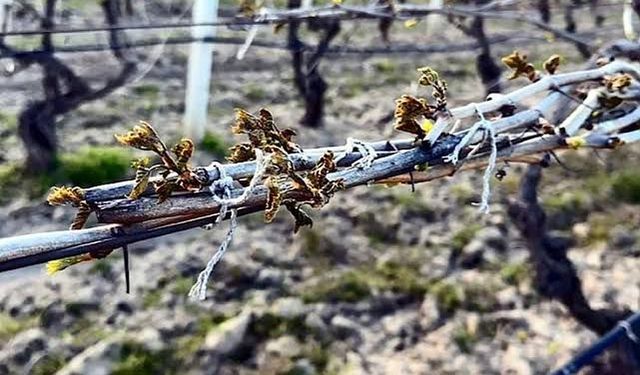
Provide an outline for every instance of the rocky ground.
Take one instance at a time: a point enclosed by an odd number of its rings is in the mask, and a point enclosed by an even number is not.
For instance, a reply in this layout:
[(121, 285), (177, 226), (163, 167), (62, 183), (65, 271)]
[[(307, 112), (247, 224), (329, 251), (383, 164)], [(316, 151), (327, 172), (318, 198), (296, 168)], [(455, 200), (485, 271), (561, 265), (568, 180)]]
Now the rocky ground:
[[(505, 212), (507, 200), (515, 196), (521, 169), (512, 165), (505, 180), (494, 183), (491, 213), (483, 216), (471, 203), (479, 200), (480, 173), (468, 173), (416, 187), (362, 187), (338, 194), (326, 208), (312, 213), (316, 224), (293, 236), (291, 219), (281, 214), (273, 224), (264, 224), (260, 213), (242, 219), (230, 251), (213, 273), (206, 302), (192, 302), (186, 297), (191, 285), (224, 236), (227, 223), (211, 231), (195, 230), (131, 246), (132, 293), (125, 294), (121, 254), (115, 254), (103, 260), (77, 266), (48, 278), (41, 267), (0, 274), (0, 373), (119, 374), (184, 373), (257, 374), (415, 374), (544, 373), (559, 365), (594, 340), (596, 336), (578, 324), (559, 303), (543, 300), (532, 289), (526, 249)], [(341, 144), (350, 136), (365, 140), (396, 136), (389, 121), (382, 121), (393, 109), (395, 97), (417, 91), (415, 68), (429, 64), (449, 81), (452, 105), (483, 99), (483, 91), (474, 71), (473, 53), (355, 57), (323, 60), (322, 70), (330, 85), (325, 126), (318, 129), (303, 128), (296, 123), (302, 115), (286, 53), (252, 48), (244, 61), (234, 60), (235, 49), (228, 46), (217, 49), (211, 109), (212, 138), (228, 144), (237, 141), (228, 130), (235, 107), (271, 109), (281, 125), (296, 128), (302, 146)], [(583, 282), (585, 294), (595, 307), (640, 308), (640, 236), (638, 147), (599, 155), (577, 152), (562, 154), (566, 169), (555, 164), (547, 170), (541, 196), (549, 214), (551, 229), (575, 239), (570, 255)], [(167, 139), (178, 138), (187, 47), (166, 47), (153, 68), (143, 77), (100, 102), (88, 104), (58, 121), (58, 134), (67, 155), (88, 146), (114, 145), (112, 134), (127, 129), (140, 118), (152, 122)], [(7, 189), (0, 211), (0, 237), (65, 228), (74, 213), (69, 209), (47, 207), (35, 189)], [(8, 177), (24, 156), (16, 134), (15, 115), (28, 99), (39, 94), (37, 68), (0, 80), (0, 170)], [(567, 71), (583, 64), (571, 46), (559, 42), (516, 45), (538, 63), (553, 53), (564, 54)], [(405, 30), (396, 24), (393, 38), (420, 43), (460, 42), (460, 32), (441, 28)], [(65, 57), (95, 82), (114, 69), (100, 53)], [(342, 32), (354, 41), (370, 41), (374, 26), (359, 24)], [(198, 161), (203, 164), (214, 157), (210, 148), (199, 152)], [(507, 54), (515, 46), (495, 46), (495, 56)], [(611, 17), (604, 26), (615, 27), (619, 19)], [(153, 56), (153, 50), (139, 52), (141, 56)]]

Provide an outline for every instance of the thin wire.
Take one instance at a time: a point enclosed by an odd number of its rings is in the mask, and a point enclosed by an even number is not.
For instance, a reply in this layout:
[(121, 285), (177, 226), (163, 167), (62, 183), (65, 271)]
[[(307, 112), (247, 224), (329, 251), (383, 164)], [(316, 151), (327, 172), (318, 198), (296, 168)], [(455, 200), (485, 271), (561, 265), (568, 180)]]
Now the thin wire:
[[(335, 9), (332, 7), (320, 7), (300, 15), (288, 15), (285, 10), (282, 19), (263, 19), (259, 17), (251, 19), (242, 19), (234, 18), (226, 20), (211, 22), (202, 22), (198, 23), (190, 22), (166, 23), (101, 26), (77, 28), (39, 29), (16, 31), (0, 32), (0, 37), (52, 34), (90, 33), (97, 32), (136, 30), (189, 28), (203, 26), (217, 27), (228, 26), (242, 26), (281, 23), (297, 22), (301, 20), (325, 18), (338, 19), (371, 19), (376, 20), (383, 17), (383, 15), (369, 12), (364, 13), (342, 7), (334, 8), (340, 10), (344, 10), (345, 14), (337, 14), (326, 16), (318, 16), (316, 11)], [(397, 20), (405, 20), (408, 16), (396, 16), (391, 13), (384, 15), (385, 18), (391, 18)], [(490, 11), (493, 13), (512, 13), (515, 11), (498, 9)], [(623, 2), (598, 5), (598, 7), (623, 5)], [(424, 18), (430, 14), (422, 15), (411, 15), (411, 18)], [(524, 9), (526, 10), (516, 12), (521, 13), (531, 11), (535, 11), (535, 9)], [(477, 15), (482, 16), (481, 12)], [(272, 10), (276, 12), (279, 10)]]

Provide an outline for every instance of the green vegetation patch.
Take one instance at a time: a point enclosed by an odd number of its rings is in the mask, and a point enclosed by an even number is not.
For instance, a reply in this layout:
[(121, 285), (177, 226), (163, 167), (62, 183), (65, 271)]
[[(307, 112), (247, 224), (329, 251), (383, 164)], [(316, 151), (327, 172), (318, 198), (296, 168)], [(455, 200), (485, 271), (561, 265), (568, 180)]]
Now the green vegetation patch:
[(20, 332), (33, 327), (36, 325), (37, 319), (32, 318), (20, 319), (14, 318), (9, 315), (0, 312), (0, 343), (5, 342), (9, 340), (13, 337)]
[(314, 333), (306, 326), (304, 316), (289, 318), (282, 317), (271, 313), (267, 313), (257, 318), (252, 322), (251, 331), (254, 335), (262, 339), (275, 338), (287, 335), (293, 335), (299, 338), (304, 339), (307, 335)]
[(30, 374), (35, 375), (48, 375), (57, 373), (57, 371), (64, 367), (67, 362), (63, 356), (58, 354), (54, 355), (47, 354), (46, 356), (36, 363), (32, 369), (31, 368)]
[(147, 349), (141, 344), (132, 341), (128, 341), (123, 344), (120, 361), (116, 365), (111, 373), (114, 375), (147, 375), (176, 373), (176, 365), (175, 361), (171, 355), (165, 351), (153, 352)]
[(454, 233), (451, 239), (451, 246), (454, 251), (460, 251), (468, 244), (469, 244), (476, 234), (482, 227), (480, 224), (471, 224), (463, 226), (463, 228)]
[(14, 130), (17, 129), (18, 121), (17, 117), (15, 114), (6, 112), (4, 111), (0, 111), (0, 129), (10, 130)]
[(624, 171), (614, 176), (611, 183), (611, 193), (614, 200), (636, 204), (640, 204), (640, 170), (634, 170), (630, 171)]
[(67, 180), (73, 184), (82, 187), (87, 187), (117, 181), (126, 177), (130, 171), (130, 166), (132, 158), (131, 153), (124, 149), (119, 147), (109, 147), (98, 146), (94, 147), (86, 147), (76, 152), (62, 154), (59, 158), (59, 172), (64, 180)]
[(395, 262), (386, 262), (373, 267), (362, 267), (336, 275), (329, 275), (305, 290), (302, 294), (303, 299), (309, 303), (324, 301), (339, 302), (355, 302), (365, 299), (370, 296), (376, 291), (389, 291), (418, 298), (422, 298), (429, 289), (431, 283), (420, 275), (416, 266), (402, 264)]
[(222, 137), (214, 133), (206, 132), (200, 144), (200, 146), (203, 150), (208, 152), (221, 159), (224, 158), (227, 154), (229, 146), (222, 138)]
[(500, 270), (500, 274), (501, 278), (506, 284), (514, 286), (518, 286), (528, 278), (530, 273), (530, 267), (525, 263), (508, 263), (503, 266)]

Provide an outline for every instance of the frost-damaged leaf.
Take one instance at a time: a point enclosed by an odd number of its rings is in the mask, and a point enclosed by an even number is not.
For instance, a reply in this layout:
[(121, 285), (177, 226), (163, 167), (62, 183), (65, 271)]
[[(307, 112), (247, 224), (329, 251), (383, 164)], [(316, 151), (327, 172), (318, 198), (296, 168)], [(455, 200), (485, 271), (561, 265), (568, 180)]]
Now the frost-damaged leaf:
[(133, 162), (131, 166), (136, 169), (135, 180), (135, 184), (131, 191), (127, 196), (128, 199), (134, 200), (138, 199), (146, 190), (148, 186), (151, 171), (147, 167), (150, 162), (149, 158), (142, 158)]
[(230, 155), (226, 159), (234, 163), (245, 162), (245, 161), (254, 160), (256, 157), (255, 150), (251, 143), (241, 143), (231, 147), (229, 150)]
[(87, 253), (79, 255), (51, 261), (47, 262), (46, 267), (46, 273), (50, 276), (71, 266), (83, 262), (92, 260), (91, 254)]
[(281, 148), (277, 146), (268, 146), (264, 148), (264, 151), (270, 154), (270, 163), (266, 167), (265, 171), (265, 175), (272, 175), (274, 176), (283, 174), (288, 175), (293, 172), (293, 165), (289, 158), (287, 153)]
[(306, 226), (313, 227), (313, 221), (309, 215), (301, 209), (300, 205), (295, 202), (296, 201), (291, 200), (286, 202), (285, 206), (290, 213), (294, 217), (295, 221), (294, 233), (297, 233), (301, 227)]
[(551, 74), (552, 75), (556, 73), (559, 66), (561, 62), (561, 58), (559, 55), (555, 54), (548, 59), (543, 63), (543, 67), (547, 73)]
[(155, 191), (158, 196), (158, 203), (161, 203), (167, 200), (173, 192), (179, 188), (177, 181), (164, 180), (155, 184)]
[(184, 138), (172, 148), (172, 151), (176, 157), (176, 164), (179, 170), (183, 171), (188, 169), (188, 163), (193, 154), (194, 150), (194, 144), (192, 140)]
[(121, 144), (130, 146), (141, 150), (150, 151), (161, 153), (167, 149), (160, 139), (158, 135), (148, 122), (140, 121), (139, 125), (134, 126), (133, 130), (123, 135), (115, 135), (115, 137)]
[(501, 61), (508, 67), (512, 70), (512, 72), (508, 79), (511, 80), (515, 79), (521, 76), (527, 78), (533, 82), (539, 79), (539, 75), (534, 66), (527, 61), (527, 56), (518, 52), (519, 51), (514, 51), (509, 55), (502, 58)]
[(610, 76), (605, 77), (603, 81), (606, 88), (609, 92), (623, 92), (625, 88), (629, 87), (632, 82), (632, 78), (630, 74), (625, 73), (621, 73)]
[(331, 151), (327, 151), (320, 159), (314, 167), (307, 175), (307, 179), (312, 187), (320, 190), (330, 182), (327, 178), (328, 174), (337, 170), (337, 167), (334, 159), (334, 155)]
[(423, 67), (418, 69), (421, 75), (419, 79), (419, 84), (425, 86), (429, 86), (433, 88), (432, 96), (436, 101), (436, 108), (439, 110), (444, 110), (447, 105), (447, 91), (448, 87), (446, 81), (442, 80), (437, 72), (433, 69), (429, 67)]
[(270, 176), (265, 179), (264, 184), (268, 191), (265, 210), (264, 214), (265, 222), (269, 223), (273, 221), (279, 210), (283, 197), (283, 193), (280, 188), (280, 186), (284, 181), (286, 179), (276, 176)]
[(78, 187), (68, 188), (70, 187), (53, 187), (48, 194), (47, 201), (51, 206), (59, 206), (69, 204), (79, 209), (78, 210), (75, 217), (70, 227), (73, 230), (81, 229), (83, 227), (92, 211), (85, 199), (84, 191)]
[(81, 202), (85, 200), (85, 196), (84, 192), (81, 188), (77, 187), (69, 188), (71, 187), (55, 187), (54, 185), (51, 189), (47, 197), (47, 201), (50, 205), (55, 206), (59, 206), (63, 205), (70, 204), (76, 207), (80, 205)]
[(419, 117), (430, 118), (435, 114), (435, 109), (429, 106), (426, 99), (421, 98), (419, 99), (409, 95), (403, 95), (402, 97), (396, 100), (396, 107), (394, 113), (395, 122), (394, 129), (416, 135), (420, 139), (424, 138), (427, 133), (418, 120)]
[[(185, 138), (181, 139), (169, 152), (151, 125), (145, 122), (141, 122), (130, 132), (124, 135), (116, 135), (117, 140), (124, 144), (144, 150), (152, 151), (160, 156), (162, 163), (148, 167), (149, 159), (142, 159), (133, 163), (132, 167), (136, 169), (136, 177), (134, 187), (127, 197), (131, 199), (138, 199), (146, 190), (152, 176), (160, 176), (161, 180), (154, 183), (155, 191), (158, 195), (159, 203), (165, 201), (176, 190), (191, 191), (197, 191), (203, 188), (204, 180), (188, 164), (194, 152), (195, 147), (192, 140)], [(177, 176), (169, 176), (173, 171)]]
[[(83, 228), (91, 213), (92, 209), (86, 201), (84, 191), (78, 187), (68, 188), (70, 187), (53, 187), (47, 197), (47, 201), (50, 205), (57, 206), (68, 204), (72, 205), (78, 209), (70, 228), (72, 230), (78, 230)], [(72, 265), (83, 261), (92, 259), (90, 253), (77, 256), (48, 262), (46, 266), (48, 274), (51, 275)]]
[(246, 134), (252, 146), (261, 149), (269, 145), (279, 147), (288, 153), (300, 152), (301, 148), (291, 140), (296, 133), (292, 129), (280, 130), (275, 123), (272, 115), (267, 109), (261, 109), (258, 116), (252, 114), (242, 109), (236, 109), (236, 119), (232, 127), (233, 134)]
[(262, 5), (262, 2), (259, 2), (255, 0), (242, 0), (239, 2), (238, 13), (244, 15), (242, 16), (250, 18), (255, 16)]

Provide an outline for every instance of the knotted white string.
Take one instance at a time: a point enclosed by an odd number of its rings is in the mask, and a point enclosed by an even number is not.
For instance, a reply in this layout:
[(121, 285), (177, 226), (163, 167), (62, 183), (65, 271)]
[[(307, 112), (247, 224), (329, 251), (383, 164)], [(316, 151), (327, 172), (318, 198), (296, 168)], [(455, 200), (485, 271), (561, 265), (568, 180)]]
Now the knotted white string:
[[(263, 157), (262, 150), (256, 149), (256, 169), (253, 176), (248, 185), (240, 196), (236, 198), (231, 198), (231, 192), (233, 188), (233, 179), (227, 175), (225, 170), (220, 163), (216, 162), (211, 164), (219, 171), (219, 178), (211, 184), (209, 188), (213, 199), (220, 205), (220, 209), (214, 223), (208, 225), (203, 228), (210, 229), (219, 223), (226, 217), (229, 206), (236, 206), (241, 204), (246, 201), (264, 174), (270, 157)], [(198, 300), (204, 300), (206, 296), (207, 283), (214, 268), (224, 255), (233, 239), (234, 234), (237, 227), (237, 208), (231, 209), (230, 223), (230, 227), (225, 238), (207, 264), (204, 270), (199, 274), (196, 282), (192, 287), (188, 294), (191, 299)], [(218, 196), (218, 191), (222, 191), (222, 197)]]
[(377, 157), (377, 151), (369, 144), (351, 137), (349, 137), (345, 146), (345, 152), (341, 155), (335, 160), (336, 164), (344, 158), (351, 152), (356, 151), (360, 153), (362, 157), (351, 165), (351, 167), (360, 168), (369, 168)]
[(486, 119), (476, 103), (474, 104), (476, 112), (480, 120), (473, 125), (458, 144), (457, 144), (452, 153), (445, 158), (445, 162), (450, 162), (454, 165), (458, 163), (460, 153), (472, 140), (475, 135), (478, 131), (484, 131), (485, 137), (488, 135), (488, 139), (491, 145), (491, 151), (488, 164), (483, 177), (483, 190), (481, 196), (481, 201), (479, 205), (479, 210), (485, 214), (489, 212), (489, 204), (491, 193), (491, 178), (496, 167), (497, 155), (497, 145), (494, 130), (491, 122)]
[(490, 181), (496, 166), (497, 154), (497, 147), (494, 130), (491, 126), (491, 123), (484, 119), (481, 113), (482, 118), (486, 123), (485, 129), (487, 134), (489, 135), (489, 140), (491, 144), (491, 152), (488, 165), (484, 172), (483, 181), (483, 188), (479, 210), (485, 214), (489, 213), (489, 204), (491, 193), (491, 188)]
[[(207, 283), (214, 268), (226, 252), (227, 249), (233, 239), (233, 236), (237, 226), (237, 209), (231, 209), (230, 228), (225, 238), (213, 256), (208, 262), (206, 268), (200, 273), (196, 282), (192, 287), (188, 294), (191, 299), (196, 300), (202, 300), (206, 299), (206, 295)], [(222, 215), (218, 216), (222, 218)]]

